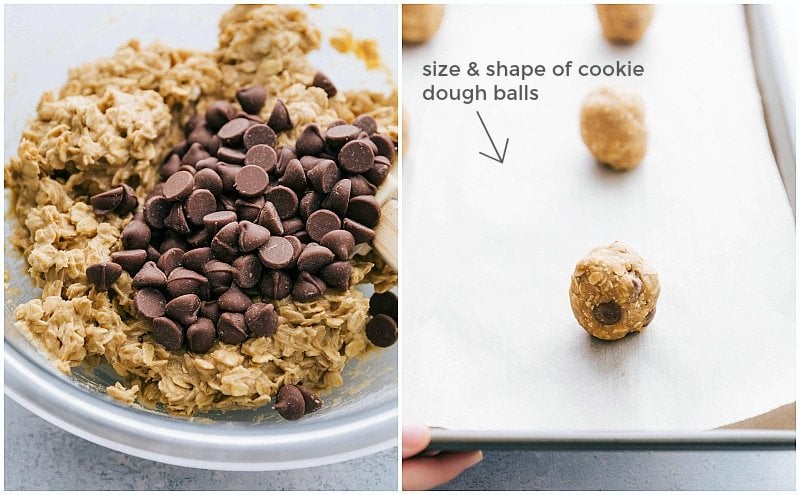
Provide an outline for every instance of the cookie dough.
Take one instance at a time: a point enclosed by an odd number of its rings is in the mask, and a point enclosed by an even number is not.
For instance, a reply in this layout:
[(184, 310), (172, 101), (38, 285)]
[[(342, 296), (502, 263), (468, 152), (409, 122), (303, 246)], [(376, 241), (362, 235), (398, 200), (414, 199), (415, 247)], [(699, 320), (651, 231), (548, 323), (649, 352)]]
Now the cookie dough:
[(639, 4), (614, 4), (610, 5), (595, 5), (604, 36), (609, 42), (621, 44), (633, 44), (642, 38), (652, 19), (654, 9), (653, 5)]
[(328, 291), (319, 299), (303, 304), (289, 297), (273, 302), (279, 325), (273, 335), (249, 339), (240, 345), (216, 341), (206, 354), (172, 353), (151, 339), (150, 322), (137, 317), (132, 276), (123, 271), (108, 291), (99, 290), (87, 278), (87, 267), (106, 261), (123, 246), (122, 231), (133, 221), (134, 212), (116, 211), (96, 217), (89, 198), (124, 182), (133, 186), (138, 197), (144, 199), (160, 179), (159, 168), (195, 113), (204, 114), (209, 104), (218, 100), (233, 101), (239, 89), (262, 84), (267, 93), (259, 118), (272, 121), (274, 107), (285, 111), (295, 128), (277, 134), (277, 147), (293, 144), (309, 123), (325, 128), (339, 120), (350, 122), (363, 113), (374, 117), (378, 132), (397, 138), (397, 94), (385, 95), (368, 91), (338, 92), (334, 97), (312, 84), (318, 71), (305, 56), (320, 45), (320, 34), (300, 8), (246, 5), (231, 8), (220, 20), (219, 48), (209, 52), (175, 49), (159, 43), (145, 47), (133, 39), (110, 56), (70, 70), (66, 84), (57, 92), (45, 92), (21, 139), (17, 156), (11, 158), (5, 169), (5, 186), (11, 190), (11, 212), (17, 223), (10, 242), (23, 253), (35, 285), (42, 290), (41, 296), (18, 306), (14, 312), (17, 327), (51, 357), (57, 368), (66, 373), (76, 366), (109, 363), (123, 381), (107, 389), (109, 395), (119, 400), (186, 416), (209, 410), (249, 409), (267, 405), (284, 385), (301, 383), (316, 393), (342, 385), (342, 372), (348, 360), (375, 348), (367, 340), (368, 300), (353, 285), (370, 282), (381, 292), (397, 285), (397, 274), (365, 242), (351, 260), (352, 273), (348, 290)]
[(637, 254), (621, 243), (615, 242), (610, 245), (593, 249), (577, 263), (571, 280), (570, 291), (570, 301), (574, 316), (582, 327), (593, 336), (605, 340), (618, 340), (631, 332), (641, 331), (651, 323), (656, 311), (656, 305), (660, 292), (660, 286), (657, 273)]
[(402, 38), (404, 42), (411, 43), (422, 43), (428, 41), (435, 35), (438, 30), (444, 15), (444, 6), (437, 4), (433, 5), (429, 4), (404, 4), (402, 7)]
[(644, 107), (640, 98), (632, 92), (604, 86), (589, 93), (583, 102), (580, 115), (580, 128), (583, 141), (596, 159), (616, 170), (628, 170), (636, 167), (645, 156), (647, 148), (647, 131), (644, 120)]

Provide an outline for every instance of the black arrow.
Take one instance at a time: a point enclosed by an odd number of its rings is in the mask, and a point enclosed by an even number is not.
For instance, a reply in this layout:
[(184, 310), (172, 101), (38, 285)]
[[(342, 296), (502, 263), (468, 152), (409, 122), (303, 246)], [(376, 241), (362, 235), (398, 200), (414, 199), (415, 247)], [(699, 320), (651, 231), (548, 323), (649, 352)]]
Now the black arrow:
[(502, 155), (499, 152), (479, 112), (476, 111), (479, 119), (486, 133), (489, 138), (494, 150), (496, 157), (491, 156), (485, 153), (479, 151), (479, 154), (484, 156), (490, 159), (502, 164), (504, 162), (509, 140), (507, 137), (505, 144)]

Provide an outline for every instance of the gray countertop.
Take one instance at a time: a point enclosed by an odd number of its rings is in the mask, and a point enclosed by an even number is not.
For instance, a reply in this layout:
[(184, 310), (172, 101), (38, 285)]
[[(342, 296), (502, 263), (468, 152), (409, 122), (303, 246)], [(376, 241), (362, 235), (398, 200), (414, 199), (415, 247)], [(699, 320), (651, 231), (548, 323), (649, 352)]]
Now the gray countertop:
[(795, 490), (796, 467), (794, 451), (723, 452), (692, 452), (548, 451), (486, 451), (482, 462), (441, 488), (449, 490)]
[(5, 396), (4, 412), (5, 444), (5, 490), (222, 490), (393, 490), (398, 486), (397, 465), (398, 452), (396, 448), (347, 462), (305, 469), (269, 472), (233, 472), (196, 469), (163, 464), (120, 453), (84, 440), (44, 421)]

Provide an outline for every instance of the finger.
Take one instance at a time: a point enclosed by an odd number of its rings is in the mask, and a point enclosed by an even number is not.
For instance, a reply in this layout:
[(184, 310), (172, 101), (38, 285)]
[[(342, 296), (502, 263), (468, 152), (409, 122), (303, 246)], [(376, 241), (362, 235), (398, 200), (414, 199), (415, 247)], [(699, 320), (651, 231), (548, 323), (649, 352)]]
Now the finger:
[(403, 459), (417, 454), (423, 451), (430, 443), (431, 438), (429, 429), (423, 425), (415, 423), (403, 424), (402, 441), (402, 453)]
[(402, 461), (402, 478), (403, 490), (428, 490), (451, 480), (465, 470), (481, 461), (483, 456), (481, 451), (472, 451), (468, 452), (458, 452), (441, 454), (435, 457), (421, 457)]

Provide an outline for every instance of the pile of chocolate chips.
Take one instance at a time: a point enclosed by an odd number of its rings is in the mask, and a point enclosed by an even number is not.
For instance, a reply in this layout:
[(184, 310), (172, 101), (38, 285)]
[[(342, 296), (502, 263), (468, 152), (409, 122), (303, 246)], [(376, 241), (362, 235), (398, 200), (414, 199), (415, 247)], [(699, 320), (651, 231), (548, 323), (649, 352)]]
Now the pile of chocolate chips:
[(304, 415), (317, 410), (322, 406), (322, 401), (307, 388), (301, 385), (284, 385), (278, 391), (276, 398), (276, 402), (273, 407), (284, 419), (291, 420), (295, 420), (299, 419)]
[[(264, 300), (279, 300), (291, 295), (297, 302), (309, 302), (321, 296), (328, 287), (347, 291), (352, 268), (348, 258), (356, 243), (371, 241), (380, 218), (380, 206), (373, 196), (387, 175), (396, 152), (393, 140), (377, 132), (376, 120), (364, 114), (350, 124), (337, 120), (324, 131), (316, 124), (306, 126), (294, 146), (276, 147), (278, 133), (294, 128), (285, 104), (278, 99), (266, 123), (257, 116), (267, 98), (263, 85), (240, 89), (235, 95), (243, 111), (237, 112), (231, 103), (222, 100), (211, 103), (204, 114), (193, 117), (185, 127), (187, 138), (173, 148), (161, 168), (162, 180), (146, 198), (143, 212), (137, 213), (121, 234), (124, 250), (111, 254), (112, 261), (91, 266), (86, 275), (100, 290), (108, 289), (123, 269), (133, 276), (134, 302), (141, 317), (152, 321), (152, 337), (171, 352), (187, 345), (192, 352), (207, 352), (217, 338), (229, 344), (239, 344), (251, 336), (270, 336), (277, 330), (278, 316), (272, 304), (251, 302), (251, 296), (260, 296)], [(117, 189), (90, 198), (98, 214), (116, 209)], [(121, 185), (124, 208), (130, 204), (128, 187)]]
[(380, 293), (375, 292), (371, 297), (369, 303), (369, 314), (374, 317), (367, 323), (366, 332), (368, 338), (372, 344), (378, 347), (388, 347), (394, 344), (398, 338), (398, 299), (396, 295), (390, 292)]

